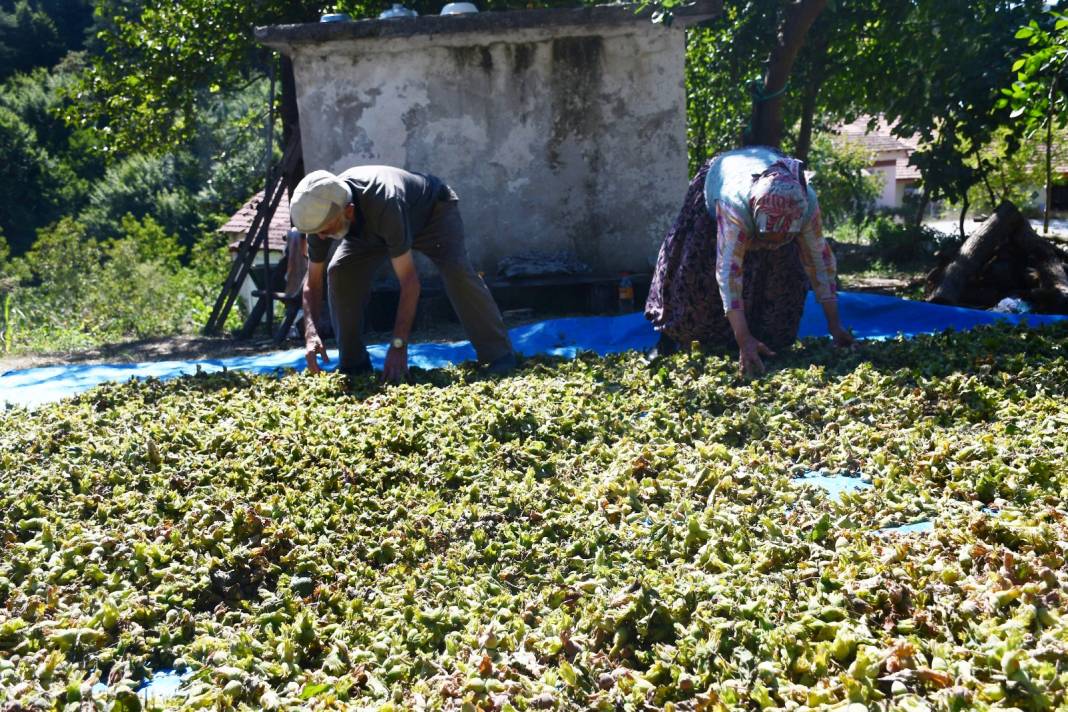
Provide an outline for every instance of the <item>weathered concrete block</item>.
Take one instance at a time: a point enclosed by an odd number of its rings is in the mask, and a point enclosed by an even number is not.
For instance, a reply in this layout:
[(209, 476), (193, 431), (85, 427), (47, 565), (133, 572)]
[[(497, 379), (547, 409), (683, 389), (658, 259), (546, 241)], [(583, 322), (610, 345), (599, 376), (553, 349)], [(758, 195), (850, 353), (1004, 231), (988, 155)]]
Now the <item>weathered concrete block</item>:
[(675, 216), (687, 184), (686, 105), (684, 86), (685, 24), (712, 16), (720, 4), (716, 1), (681, 10), (670, 27), (653, 23), (629, 6), (485, 13), (474, 15), (270, 27), (257, 29), (257, 39), (290, 55), (294, 62), (306, 169), (343, 170), (355, 164), (389, 164), (438, 175), (459, 192), (472, 261), (489, 276), (495, 273), (498, 260), (518, 252), (571, 250), (598, 271), (648, 271), (664, 234)]

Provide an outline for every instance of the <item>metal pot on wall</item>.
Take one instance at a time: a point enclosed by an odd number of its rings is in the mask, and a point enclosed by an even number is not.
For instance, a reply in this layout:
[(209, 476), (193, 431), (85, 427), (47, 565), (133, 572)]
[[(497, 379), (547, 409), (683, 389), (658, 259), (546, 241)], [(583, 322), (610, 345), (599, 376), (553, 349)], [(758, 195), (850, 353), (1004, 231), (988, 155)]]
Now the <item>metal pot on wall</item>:
[(414, 10), (406, 7), (401, 3), (393, 3), (392, 7), (382, 12), (378, 15), (378, 19), (392, 19), (413, 17), (417, 17), (418, 13)]

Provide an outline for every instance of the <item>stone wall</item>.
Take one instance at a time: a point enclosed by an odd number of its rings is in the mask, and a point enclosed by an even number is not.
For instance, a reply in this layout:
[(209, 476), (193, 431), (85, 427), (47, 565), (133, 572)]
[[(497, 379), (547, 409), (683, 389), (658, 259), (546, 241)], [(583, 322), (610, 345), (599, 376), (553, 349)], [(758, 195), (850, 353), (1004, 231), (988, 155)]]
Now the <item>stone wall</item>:
[(478, 268), (492, 276), (500, 259), (522, 252), (572, 251), (599, 272), (648, 272), (662, 238), (678, 210), (687, 182), (684, 71), (684, 24), (713, 14), (707, 5), (680, 16), (670, 28), (635, 15), (633, 7), (611, 6), (573, 10), (541, 10), (260, 28), (258, 39), (291, 55), (294, 63), (306, 170), (342, 170), (356, 164), (387, 164), (439, 175), (460, 194), (470, 255)]

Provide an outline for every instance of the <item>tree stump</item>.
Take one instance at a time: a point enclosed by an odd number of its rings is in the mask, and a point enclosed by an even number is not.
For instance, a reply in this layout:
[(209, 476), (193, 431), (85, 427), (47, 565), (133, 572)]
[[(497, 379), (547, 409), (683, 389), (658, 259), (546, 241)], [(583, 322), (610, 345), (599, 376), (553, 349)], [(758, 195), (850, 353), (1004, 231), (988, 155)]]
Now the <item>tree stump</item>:
[(990, 218), (966, 240), (956, 252), (941, 256), (939, 265), (926, 276), (927, 301), (943, 304), (966, 306), (985, 309), (993, 306), (1006, 297), (1023, 297), (1036, 312), (1068, 313), (1068, 256), (1051, 241), (1038, 235), (1021, 213), (1009, 201), (1004, 201)]
[(969, 281), (978, 274), (1003, 244), (1012, 238), (1026, 222), (1019, 210), (1009, 201), (1003, 201), (991, 216), (964, 242), (955, 258), (945, 269), (928, 300), (934, 303), (955, 305), (960, 303)]
[(1068, 277), (1060, 251), (1049, 241), (1039, 236), (1026, 221), (1022, 228), (1015, 235), (1015, 241), (1029, 258), (1029, 263), (1037, 273), (1039, 285), (1032, 289), (1027, 299), (1037, 307), (1039, 311), (1063, 313), (1068, 312)]

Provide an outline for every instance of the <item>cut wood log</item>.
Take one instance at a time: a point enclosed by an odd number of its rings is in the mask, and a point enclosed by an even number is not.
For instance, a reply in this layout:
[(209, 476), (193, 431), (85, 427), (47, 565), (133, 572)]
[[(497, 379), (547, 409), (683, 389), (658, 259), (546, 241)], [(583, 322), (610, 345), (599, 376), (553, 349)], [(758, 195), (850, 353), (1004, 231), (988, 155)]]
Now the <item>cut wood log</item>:
[(937, 261), (936, 267), (927, 273), (924, 280), (924, 293), (925, 299), (929, 299), (943, 279), (946, 270), (953, 261), (959, 251), (960, 245), (939, 249), (934, 256)]
[(955, 258), (947, 267), (927, 300), (934, 303), (955, 305), (959, 304), (970, 279), (977, 275), (1003, 244), (1014, 236), (1027, 222), (1017, 208), (1009, 201), (1003, 201), (989, 218), (964, 242)]
[(1038, 311), (1054, 313), (1068, 313), (1068, 279), (1061, 253), (1050, 241), (1038, 235), (1026, 220), (1013, 238), (1020, 248), (1028, 257), (1028, 263), (1038, 274), (1039, 286), (1032, 291), (1029, 299)]

